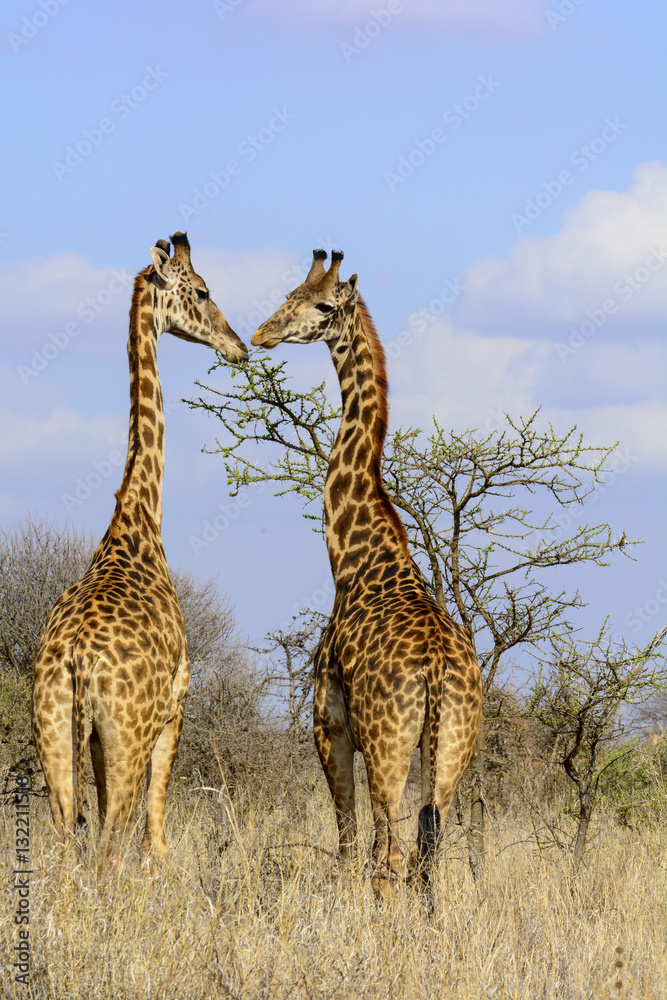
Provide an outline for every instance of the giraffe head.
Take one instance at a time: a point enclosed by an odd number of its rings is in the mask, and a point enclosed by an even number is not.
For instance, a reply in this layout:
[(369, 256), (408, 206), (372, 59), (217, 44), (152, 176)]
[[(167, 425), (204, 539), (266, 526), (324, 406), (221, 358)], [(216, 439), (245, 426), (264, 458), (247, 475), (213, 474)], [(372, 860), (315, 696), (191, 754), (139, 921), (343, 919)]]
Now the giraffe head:
[(193, 269), (190, 258), (190, 245), (186, 233), (176, 232), (171, 238), (174, 249), (173, 258), (169, 256), (170, 244), (162, 239), (150, 250), (153, 263), (145, 272), (146, 280), (154, 286), (153, 303), (153, 313), (158, 326), (157, 333), (168, 332), (180, 338), (214, 348), (228, 361), (235, 362), (246, 360), (248, 356), (246, 346), (233, 330), (220, 310), (210, 297), (206, 283)]
[(252, 336), (252, 345), (271, 348), (280, 343), (308, 343), (325, 340), (331, 349), (345, 347), (344, 342), (350, 327), (349, 321), (358, 299), (358, 278), (355, 273), (345, 282), (338, 281), (338, 271), (344, 253), (333, 251), (330, 268), (326, 272), (323, 263), (327, 256), (325, 250), (315, 250), (311, 267), (305, 281), (287, 296), (287, 300)]

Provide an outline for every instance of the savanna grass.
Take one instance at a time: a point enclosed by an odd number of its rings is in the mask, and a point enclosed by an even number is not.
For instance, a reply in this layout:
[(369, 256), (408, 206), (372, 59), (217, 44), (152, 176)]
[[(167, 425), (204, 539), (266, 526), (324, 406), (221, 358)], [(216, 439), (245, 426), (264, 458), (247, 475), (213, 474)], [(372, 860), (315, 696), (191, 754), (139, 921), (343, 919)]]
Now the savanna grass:
[[(159, 867), (145, 868), (137, 858), (141, 816), (117, 866), (98, 870), (93, 833), (79, 862), (61, 859), (44, 799), (32, 802), (31, 975), (29, 988), (14, 983), (10, 957), (17, 932), (12, 920), (13, 814), (11, 805), (3, 807), (0, 857), (2, 862), (0, 955), (4, 996), (97, 1000), (101, 998), (249, 998), (339, 1000), (364, 998), (498, 1000), (632, 998), (659, 1000), (667, 994), (667, 916), (665, 910), (665, 831), (656, 824), (634, 831), (601, 814), (579, 877), (571, 881), (566, 856), (537, 847), (528, 816), (495, 817), (486, 870), (477, 886), (472, 882), (458, 828), (450, 826), (434, 883), (432, 908), (416, 891), (406, 887), (393, 909), (379, 909), (371, 892), (368, 863), (371, 824), (367, 793), (360, 791), (360, 862), (341, 870), (335, 858), (335, 821), (325, 782), (315, 767), (295, 778), (235, 790), (233, 798), (195, 790), (176, 780), (170, 793), (166, 832), (171, 854)], [(406, 843), (415, 835), (417, 804), (414, 788), (407, 797), (403, 824)]]

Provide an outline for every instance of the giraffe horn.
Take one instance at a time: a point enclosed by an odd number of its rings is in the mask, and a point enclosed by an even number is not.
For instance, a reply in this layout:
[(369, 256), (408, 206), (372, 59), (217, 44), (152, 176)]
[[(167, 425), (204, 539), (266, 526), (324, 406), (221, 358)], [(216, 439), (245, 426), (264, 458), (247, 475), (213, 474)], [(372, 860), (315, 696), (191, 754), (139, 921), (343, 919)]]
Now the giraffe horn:
[(179, 231), (170, 236), (174, 249), (174, 258), (180, 257), (189, 262), (190, 260), (190, 245), (187, 237), (187, 233), (183, 233)]
[(333, 251), (331, 257), (331, 263), (329, 269), (326, 273), (326, 283), (327, 287), (331, 286), (335, 286), (338, 280), (338, 275), (340, 264), (343, 259), (344, 255), (342, 251)]
[(165, 240), (161, 239), (156, 242), (156, 246), (162, 250), (169, 256), (170, 252), (170, 243)]
[(316, 283), (318, 281), (326, 274), (323, 263), (327, 256), (327, 252), (322, 249), (317, 249), (313, 251), (313, 259), (311, 267), (305, 280), (305, 283), (310, 284)]

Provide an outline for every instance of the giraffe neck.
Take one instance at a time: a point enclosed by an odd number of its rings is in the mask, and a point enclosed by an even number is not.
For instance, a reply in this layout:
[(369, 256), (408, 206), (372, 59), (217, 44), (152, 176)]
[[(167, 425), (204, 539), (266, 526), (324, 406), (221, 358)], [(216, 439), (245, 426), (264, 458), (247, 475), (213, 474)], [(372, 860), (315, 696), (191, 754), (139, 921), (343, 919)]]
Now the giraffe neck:
[(330, 461), (324, 492), (327, 543), (333, 575), (337, 586), (350, 581), (380, 562), (409, 560), (405, 530), (384, 489), (381, 473), (382, 453), (387, 424), (387, 386), (384, 352), (365, 304), (360, 298), (337, 345), (349, 342), (349, 348), (343, 352), (334, 343), (331, 354), (340, 381), (343, 409), (341, 423)]
[(117, 495), (117, 514), (120, 509), (138, 505), (144, 509), (159, 528), (162, 514), (162, 487), (164, 460), (164, 424), (162, 394), (157, 367), (157, 342), (163, 327), (161, 312), (161, 293), (145, 278), (145, 272), (140, 272), (135, 281), (130, 317), (128, 352), (130, 375), (130, 415), (127, 459), (122, 483)]

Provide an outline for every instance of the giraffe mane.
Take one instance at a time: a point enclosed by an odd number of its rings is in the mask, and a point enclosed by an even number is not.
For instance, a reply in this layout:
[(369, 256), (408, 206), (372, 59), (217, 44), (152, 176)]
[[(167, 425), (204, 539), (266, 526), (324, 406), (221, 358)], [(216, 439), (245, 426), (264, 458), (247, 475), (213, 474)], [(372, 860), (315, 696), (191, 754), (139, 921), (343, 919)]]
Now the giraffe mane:
[(130, 320), (131, 328), (134, 324), (133, 321), (136, 321), (140, 298), (145, 286), (144, 280), (152, 269), (154, 265), (148, 265), (137, 273), (134, 280), (134, 284), (130, 310)]
[(408, 552), (407, 535), (405, 528), (386, 491), (382, 477), (382, 465), (383, 449), (388, 423), (388, 384), (385, 353), (374, 323), (363, 298), (359, 296), (357, 303), (357, 309), (365, 336), (371, 353), (375, 382), (378, 392), (378, 405), (377, 426), (374, 444), (373, 473), (379, 497), (388, 519), (393, 525), (406, 552)]
[[(135, 341), (133, 347), (136, 351), (136, 341), (138, 337), (138, 323), (141, 298), (146, 287), (146, 279), (153, 266), (149, 265), (137, 273), (134, 282), (131, 304), (129, 313), (130, 319), (129, 329), (131, 338)], [(128, 440), (128, 457), (122, 483), (115, 495), (117, 503), (112, 520), (113, 525), (120, 513), (121, 504), (127, 496), (128, 473), (135, 460), (138, 447), (138, 430), (135, 426), (135, 433), (134, 440)], [(131, 394), (138, 392), (138, 385), (131, 382)]]

